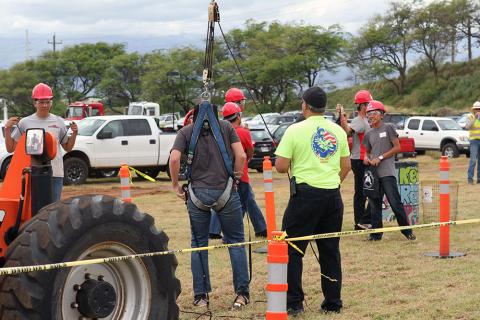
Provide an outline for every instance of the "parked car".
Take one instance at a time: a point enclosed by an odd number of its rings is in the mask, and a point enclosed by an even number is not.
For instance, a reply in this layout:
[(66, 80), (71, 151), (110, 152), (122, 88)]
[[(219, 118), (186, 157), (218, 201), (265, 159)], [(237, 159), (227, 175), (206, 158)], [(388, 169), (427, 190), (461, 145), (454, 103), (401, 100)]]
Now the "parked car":
[(249, 130), (250, 131), (254, 148), (254, 153), (252, 158), (248, 163), (248, 168), (255, 169), (259, 172), (263, 172), (263, 164), (264, 156), (269, 156), (274, 166), (276, 157), (274, 153), (276, 149), (276, 145), (268, 133), (264, 128), (260, 128), (256, 129), (254, 128)]
[(146, 116), (133, 116), (123, 115), (119, 116), (103, 116), (86, 118), (78, 123), (78, 134), (74, 148), (63, 156), (64, 164), (64, 184), (82, 184), (91, 173), (99, 170), (106, 172), (117, 169), (123, 164), (127, 164), (154, 178), (161, 171), (168, 171), (168, 162), (170, 151), (176, 135), (175, 133), (165, 133), (157, 127), (154, 117)]
[(1, 122), (0, 125), (1, 130), (0, 137), (0, 179), (4, 179), (12, 157), (13, 155), (12, 153), (8, 153), (6, 149), (5, 140), (5, 131), (4, 122)]
[(277, 146), (279, 144), (284, 134), (287, 129), (292, 123), (286, 123), (279, 125), (273, 133), (274, 140)]
[(455, 120), (459, 125), (462, 129), (466, 129), (465, 128), (467, 121), (467, 119), (470, 114), (471, 113), (465, 113), (461, 115), (456, 119)]
[[(272, 133), (276, 130), (279, 125), (286, 123), (291, 123), (295, 122), (295, 118), (292, 116), (286, 115), (288, 116), (282, 115), (277, 115), (279, 116), (274, 116), (266, 117), (265, 121), (267, 125), (268, 130)], [(251, 126), (248, 128), (265, 128), (265, 124), (261, 123), (260, 125)]]
[(406, 122), (406, 121), (410, 116), (405, 114), (395, 113), (387, 113), (384, 115), (383, 122), (386, 123), (390, 123), (394, 124), (397, 128), (398, 129), (402, 129), (404, 126)]
[(415, 147), (417, 152), (423, 152), (426, 150), (436, 150), (441, 151), (443, 155), (450, 157), (457, 157), (461, 154), (469, 154), (469, 139), (468, 132), (462, 129), (458, 123), (451, 119), (443, 117), (412, 116), (407, 120), (404, 130), (396, 130), (400, 136), (406, 136), (415, 140)]
[(265, 122), (266, 122), (269, 117), (281, 115), (278, 113), (262, 113), (264, 114), (259, 114), (255, 116), (251, 119), (247, 121), (244, 121), (244, 125), (245, 124), (249, 127), (253, 127), (261, 125), (264, 125), (262, 118), (262, 115)]

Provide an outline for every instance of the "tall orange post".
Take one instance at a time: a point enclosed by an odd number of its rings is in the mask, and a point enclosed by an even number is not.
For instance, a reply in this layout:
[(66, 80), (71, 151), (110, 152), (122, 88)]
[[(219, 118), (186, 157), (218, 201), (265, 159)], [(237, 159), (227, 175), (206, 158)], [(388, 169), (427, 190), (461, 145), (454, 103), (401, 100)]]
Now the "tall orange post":
[[(284, 320), (288, 319), (287, 308), (286, 309), (288, 285), (287, 280), (288, 256), (288, 244), (283, 240), (278, 240), (274, 239), (268, 243), (268, 253), (267, 257), (268, 267), (268, 282), (266, 287), (267, 295), (267, 303), (266, 320)], [(278, 231), (273, 231), (271, 236), (282, 236), (284, 232)]]
[(273, 186), (273, 181), (272, 164), (269, 156), (265, 156), (263, 163), (263, 175), (264, 179), (265, 199), (266, 220), (267, 224), (267, 239), (272, 241), (272, 233), (276, 228), (275, 208)]
[(130, 171), (128, 165), (121, 165), (119, 173), (121, 185), (120, 187), (121, 191), (121, 197), (123, 201), (128, 202), (132, 202), (131, 194), (130, 189)]
[[(447, 156), (442, 156), (440, 160), (440, 164), (439, 171), (440, 169), (439, 192), (439, 216), (440, 222), (450, 222), (450, 196), (449, 183), (450, 185), (449, 176), (449, 162)], [(446, 225), (444, 226), (440, 226), (440, 237), (439, 252), (430, 253), (426, 253), (426, 255), (438, 258), (451, 258), (458, 257), (466, 255), (465, 253), (457, 252), (450, 252), (450, 225)]]
[[(440, 222), (446, 222), (450, 221), (450, 208), (449, 177), (449, 166), (448, 157), (442, 156), (440, 160), (440, 177), (439, 186), (440, 208)], [(449, 256), (450, 250), (450, 225), (440, 226), (440, 243), (439, 252), (440, 256), (444, 257)]]

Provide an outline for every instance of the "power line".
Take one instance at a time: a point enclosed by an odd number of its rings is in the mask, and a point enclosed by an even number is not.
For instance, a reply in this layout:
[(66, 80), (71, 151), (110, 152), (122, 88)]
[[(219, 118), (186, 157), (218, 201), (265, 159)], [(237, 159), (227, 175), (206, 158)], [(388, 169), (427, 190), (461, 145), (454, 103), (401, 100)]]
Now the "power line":
[(56, 35), (54, 32), (53, 36), (53, 40), (52, 41), (48, 40), (48, 42), (50, 45), (51, 43), (53, 47), (53, 51), (55, 54), (56, 50), (56, 46), (57, 44), (61, 44), (64, 42), (62, 41), (58, 41), (57, 43), (56, 39)]

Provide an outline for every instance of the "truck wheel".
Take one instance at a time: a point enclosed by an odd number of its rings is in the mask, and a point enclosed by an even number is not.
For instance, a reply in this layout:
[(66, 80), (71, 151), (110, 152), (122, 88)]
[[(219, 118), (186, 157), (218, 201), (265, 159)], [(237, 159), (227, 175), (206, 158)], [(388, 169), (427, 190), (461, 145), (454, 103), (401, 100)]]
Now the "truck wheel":
[[(178, 319), (179, 311), (176, 300), (180, 292), (180, 283), (174, 274), (178, 262), (173, 254), (137, 259), (129, 259), (107, 263), (86, 265), (47, 271), (40, 271), (0, 277), (0, 316), (1, 320), (54, 319), (113, 319), (117, 320)], [(141, 253), (167, 250), (168, 236), (155, 228), (153, 218), (149, 215), (139, 212), (135, 205), (109, 196), (99, 195), (85, 195), (64, 200), (45, 207), (25, 226), (20, 234), (7, 250), (5, 266), (17, 266), (56, 263), (70, 261), (128, 255)]]
[[(140, 170), (141, 172), (154, 179), (157, 177), (160, 171), (160, 168), (155, 167), (153, 168), (146, 168), (142, 170)], [(143, 179), (142, 177), (139, 178)]]
[(83, 159), (75, 157), (71, 157), (64, 160), (64, 184), (66, 185), (79, 184), (83, 184), (86, 180), (88, 176), (88, 167), (86, 163)]
[(442, 148), (442, 155), (446, 156), (449, 158), (455, 158), (459, 157), (459, 151), (455, 143), (446, 143)]
[(5, 178), (7, 171), (11, 161), (11, 157), (10, 157), (6, 159), (5, 159), (0, 170), (0, 178), (3, 179)]
[(96, 170), (95, 172), (95, 176), (98, 178), (108, 178), (115, 177), (118, 175), (119, 171), (119, 169), (114, 169), (110, 170)]

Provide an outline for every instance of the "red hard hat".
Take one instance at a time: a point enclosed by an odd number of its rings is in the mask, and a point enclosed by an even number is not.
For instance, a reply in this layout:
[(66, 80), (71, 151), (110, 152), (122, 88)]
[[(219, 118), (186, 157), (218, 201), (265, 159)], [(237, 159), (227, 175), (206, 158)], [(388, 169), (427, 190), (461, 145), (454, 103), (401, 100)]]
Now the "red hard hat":
[(186, 126), (192, 123), (193, 121), (193, 119), (194, 109), (191, 109), (186, 115), (184, 121), (183, 126)]
[(243, 91), (237, 88), (231, 88), (226, 92), (225, 97), (225, 102), (234, 102), (244, 100), (246, 99), (243, 93)]
[(223, 106), (222, 110), (222, 114), (224, 119), (226, 119), (232, 116), (241, 112), (240, 108), (238, 107), (236, 103), (232, 102), (228, 102)]
[(373, 100), (371, 93), (367, 90), (359, 90), (355, 95), (354, 99), (354, 103), (357, 104), (367, 103)]
[(382, 102), (376, 100), (372, 100), (368, 103), (366, 111), (368, 112), (370, 111), (379, 110), (383, 112), (384, 114), (386, 111), (384, 105), (383, 106)]
[(47, 85), (43, 83), (39, 83), (33, 88), (32, 93), (32, 99), (52, 99), (53, 97), (53, 92), (51, 88)]

